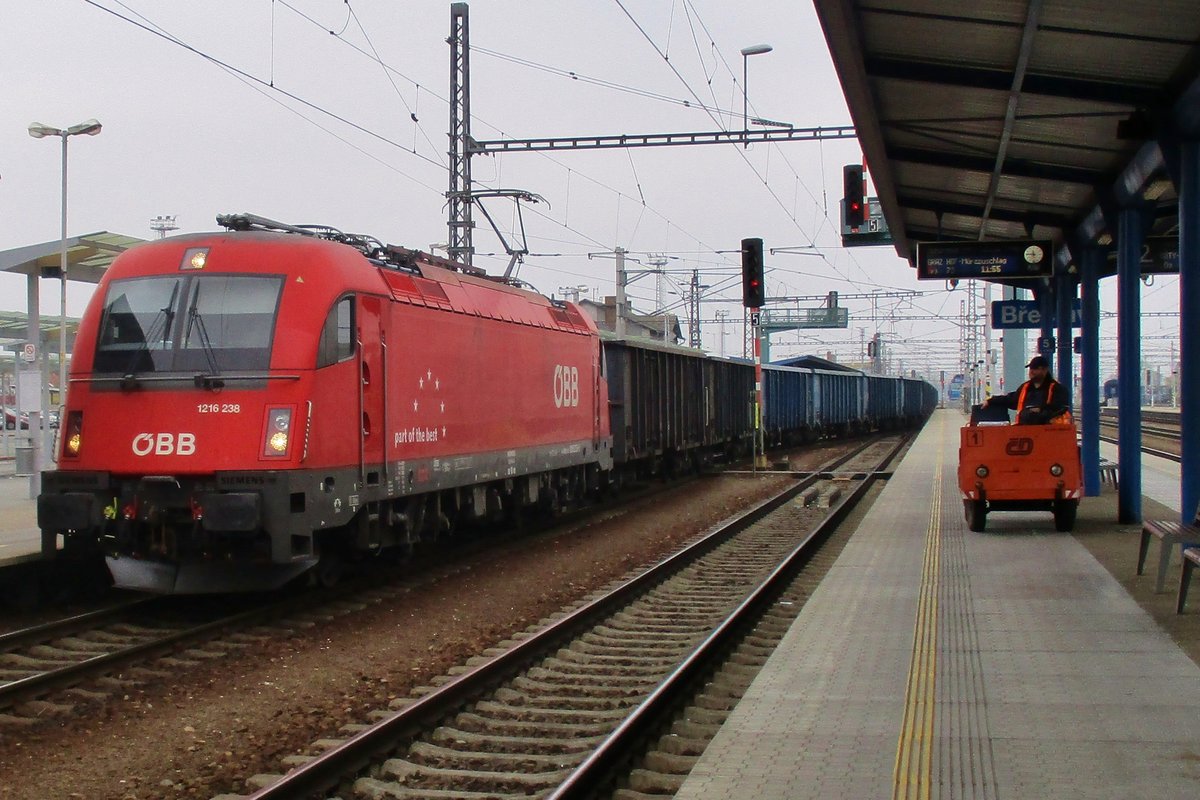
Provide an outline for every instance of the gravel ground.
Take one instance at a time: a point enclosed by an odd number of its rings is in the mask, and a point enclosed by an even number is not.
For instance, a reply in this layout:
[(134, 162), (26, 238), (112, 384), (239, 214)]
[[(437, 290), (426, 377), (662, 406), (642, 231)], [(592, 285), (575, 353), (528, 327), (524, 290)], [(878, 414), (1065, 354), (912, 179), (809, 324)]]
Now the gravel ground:
[(368, 710), (379, 708), (511, 634), (525, 628), (637, 566), (649, 564), (674, 551), (676, 546), (787, 482), (786, 477), (727, 477), (692, 482), (636, 504), (632, 510), (567, 534), (534, 536), (503, 552), (488, 552), (471, 558), (466, 571), (345, 619), (337, 619), (212, 662), (208, 667), (180, 669), (177, 677), (104, 701), (100, 708), (28, 729), (0, 728), (0, 798), (138, 798), (208, 797), (224, 791), (246, 791), (241, 781), (255, 773), (280, 771), (282, 757), (298, 752), (318, 738), (335, 737), (342, 723), (364, 721)]

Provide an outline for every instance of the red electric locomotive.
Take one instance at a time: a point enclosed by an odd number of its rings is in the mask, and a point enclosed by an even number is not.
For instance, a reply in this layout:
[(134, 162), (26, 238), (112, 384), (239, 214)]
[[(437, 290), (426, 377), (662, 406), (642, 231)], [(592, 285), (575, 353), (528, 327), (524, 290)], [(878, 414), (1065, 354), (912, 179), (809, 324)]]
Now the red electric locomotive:
[(276, 587), (317, 565), (335, 567), (339, 558), (434, 537), (461, 523), (509, 514), (527, 506), (557, 507), (599, 486), (612, 465), (606, 388), (596, 325), (574, 306), (525, 291), (463, 265), (326, 228), (288, 226), (248, 215), (217, 218), (231, 232), (175, 237), (135, 247), (114, 260), (83, 317), (71, 366), (68, 404), (60, 434), (58, 470), (45, 473), (37, 518), (49, 548), (58, 538), (102, 545), (117, 586), (164, 592), (222, 592)]

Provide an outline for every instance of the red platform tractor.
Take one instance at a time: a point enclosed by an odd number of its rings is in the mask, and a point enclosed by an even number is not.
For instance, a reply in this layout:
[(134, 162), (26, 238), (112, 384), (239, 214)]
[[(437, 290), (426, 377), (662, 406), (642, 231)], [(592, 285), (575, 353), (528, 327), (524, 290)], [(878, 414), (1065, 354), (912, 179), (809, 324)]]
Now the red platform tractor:
[(971, 531), (985, 531), (987, 514), (993, 511), (1029, 510), (1047, 510), (1053, 513), (1056, 531), (1070, 531), (1074, 528), (1079, 501), (1083, 494), (1081, 461), (1075, 424), (1071, 423), (1013, 425), (1008, 423), (1006, 410), (1004, 421), (985, 421), (977, 409), (968, 425), (961, 429), (958, 476), (966, 520)]

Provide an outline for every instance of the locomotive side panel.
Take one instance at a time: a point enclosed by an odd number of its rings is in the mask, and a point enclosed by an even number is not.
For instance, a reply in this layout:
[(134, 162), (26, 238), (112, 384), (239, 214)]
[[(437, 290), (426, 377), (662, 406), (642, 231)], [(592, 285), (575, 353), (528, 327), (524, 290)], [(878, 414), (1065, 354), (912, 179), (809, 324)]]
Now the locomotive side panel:
[(527, 326), (501, 320), (395, 303), (391, 311), (387, 368), (390, 394), (388, 404), (388, 460), (402, 461), (495, 452), (518, 448), (542, 448), (571, 445), (592, 447), (599, 433), (597, 342), (594, 337)]

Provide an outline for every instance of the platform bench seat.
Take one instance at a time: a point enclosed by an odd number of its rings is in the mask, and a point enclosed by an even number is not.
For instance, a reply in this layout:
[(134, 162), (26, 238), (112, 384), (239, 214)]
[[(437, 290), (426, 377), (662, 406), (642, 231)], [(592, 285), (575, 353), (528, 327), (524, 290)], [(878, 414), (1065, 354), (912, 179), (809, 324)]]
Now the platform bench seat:
[(1183, 555), (1183, 565), (1180, 582), (1177, 605), (1177, 614), (1183, 613), (1189, 586), (1194, 569), (1200, 565), (1200, 547), (1184, 548)]
[(1158, 520), (1145, 521), (1142, 528), (1137, 565), (1137, 574), (1142, 575), (1151, 539), (1156, 538), (1160, 540), (1159, 560), (1155, 592), (1163, 592), (1172, 550), (1177, 546), (1190, 547), (1200, 546), (1200, 516), (1189, 525), (1178, 521)]
[(1102, 483), (1107, 483), (1111, 485), (1116, 489), (1118, 486), (1118, 463), (1105, 459), (1099, 459), (1099, 473)]

